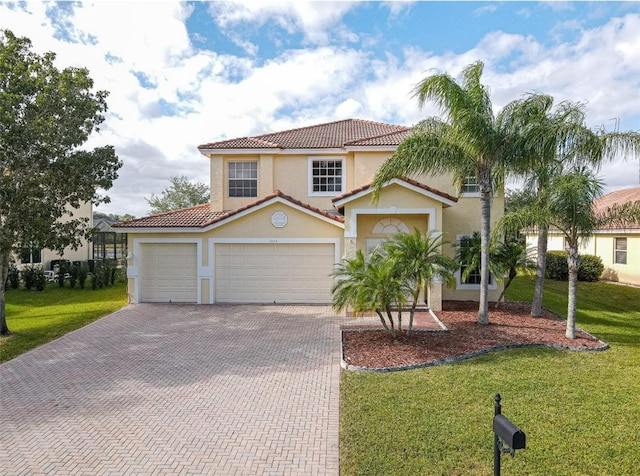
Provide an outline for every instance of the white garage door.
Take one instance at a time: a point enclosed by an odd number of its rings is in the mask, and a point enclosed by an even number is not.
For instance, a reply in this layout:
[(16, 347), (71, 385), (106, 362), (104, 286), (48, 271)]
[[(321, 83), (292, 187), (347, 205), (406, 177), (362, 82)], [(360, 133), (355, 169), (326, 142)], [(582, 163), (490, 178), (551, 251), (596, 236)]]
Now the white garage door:
[(197, 250), (195, 244), (175, 243), (145, 243), (140, 245), (141, 254), (140, 297), (140, 302), (166, 302), (193, 303), (197, 302)]
[(335, 261), (333, 244), (217, 244), (215, 254), (216, 266), (215, 277), (216, 302), (240, 303), (330, 303), (333, 279), (330, 275)]

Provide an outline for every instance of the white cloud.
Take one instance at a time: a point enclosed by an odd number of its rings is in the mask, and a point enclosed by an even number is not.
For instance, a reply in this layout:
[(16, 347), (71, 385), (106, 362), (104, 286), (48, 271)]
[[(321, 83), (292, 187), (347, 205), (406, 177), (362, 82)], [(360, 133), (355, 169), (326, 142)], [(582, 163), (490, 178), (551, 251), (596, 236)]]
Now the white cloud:
[[(32, 39), (36, 52), (57, 51), (59, 66), (86, 65), (98, 88), (109, 90), (109, 114), (100, 134), (91, 138), (90, 145), (113, 144), (125, 164), (111, 192), (113, 202), (99, 211), (145, 215), (149, 209), (143, 197), (162, 193), (170, 176), (181, 175), (208, 183), (208, 162), (195, 148), (204, 142), (273, 131), (350, 117), (354, 117), (410, 125), (438, 111), (429, 103), (421, 111), (412, 93), (415, 84), (429, 74), (446, 72), (457, 77), (465, 66), (481, 58), (486, 64), (483, 81), (490, 86), (494, 103), (498, 108), (527, 92), (542, 91), (553, 95), (558, 102), (565, 99), (587, 102), (589, 124), (614, 127), (613, 117), (619, 118), (621, 130), (640, 130), (640, 14), (630, 14), (610, 21), (598, 28), (573, 31), (579, 40), (547, 47), (529, 35), (490, 31), (474, 48), (459, 54), (448, 53), (440, 55), (413, 46), (397, 54), (376, 55), (367, 46), (384, 44), (384, 32), (379, 32), (373, 42), (354, 47), (354, 40), (365, 36), (341, 23), (344, 14), (356, 5), (350, 2), (275, 2), (211, 3), (217, 23), (227, 29), (240, 24), (262, 25), (269, 21), (286, 31), (302, 34), (312, 46), (297, 45), (266, 61), (255, 56), (241, 57), (192, 47), (185, 23), (192, 10), (182, 4), (166, 2), (82, 3), (65, 16), (62, 23), (73, 43), (55, 38), (56, 31), (44, 4), (29, 2), (23, 6), (28, 12), (0, 4), (3, 27)], [(611, 188), (637, 185), (637, 163), (617, 161), (602, 172)], [(342, 34), (342, 46), (330, 46), (328, 34)], [(396, 15), (416, 5), (401, 3), (392, 14)], [(247, 43), (244, 47), (259, 55), (260, 46)], [(135, 73), (147, 79), (143, 86)]]
[(330, 30), (339, 23), (345, 13), (356, 6), (357, 2), (347, 2), (288, 0), (242, 0), (244, 1), (211, 2), (209, 9), (216, 24), (223, 29), (245, 23), (261, 26), (271, 21), (285, 30), (288, 34), (302, 33), (309, 42), (323, 45), (329, 42)]

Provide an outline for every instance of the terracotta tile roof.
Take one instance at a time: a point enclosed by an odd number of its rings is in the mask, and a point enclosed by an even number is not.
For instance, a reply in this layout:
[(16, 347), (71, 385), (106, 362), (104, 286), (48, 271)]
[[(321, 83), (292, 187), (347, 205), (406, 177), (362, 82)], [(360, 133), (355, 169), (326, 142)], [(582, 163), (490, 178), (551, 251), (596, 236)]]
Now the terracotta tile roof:
[(340, 215), (333, 214), (303, 202), (281, 192), (277, 189), (273, 193), (240, 208), (230, 211), (219, 211), (211, 212), (209, 204), (200, 205), (192, 207), (156, 215), (145, 217), (128, 222), (120, 222), (112, 226), (120, 228), (203, 228), (225, 219), (233, 216), (262, 204), (274, 198), (278, 197), (330, 219), (340, 223), (344, 223), (344, 218)]
[(209, 203), (159, 214), (149, 216), (125, 222), (119, 222), (112, 225), (115, 228), (165, 228), (178, 227), (183, 228), (200, 227), (204, 224), (217, 219), (226, 213), (220, 211), (212, 212)]
[(407, 127), (406, 129), (377, 136), (351, 141), (345, 144), (348, 146), (397, 146), (400, 142), (406, 138), (410, 131)]
[[(398, 179), (410, 184), (454, 202), (458, 202), (458, 198), (424, 184), (413, 179), (406, 177), (398, 177)], [(372, 182), (364, 185), (339, 196), (332, 199), (334, 203), (367, 190), (372, 187)]]
[[(620, 205), (631, 202), (640, 201), (640, 187), (636, 187), (632, 188), (624, 189), (612, 192), (597, 199), (593, 203), (593, 209), (596, 214), (605, 213), (607, 209), (615, 205)], [(640, 229), (640, 223), (633, 223), (629, 224), (625, 224), (624, 229)], [(615, 226), (611, 228), (619, 228)]]
[(216, 149), (258, 149), (271, 148), (294, 149), (333, 148), (342, 148), (348, 145), (398, 145), (410, 129), (405, 126), (394, 125), (358, 119), (349, 119), (333, 122), (251, 137), (245, 137), (204, 144), (197, 147), (201, 150)]

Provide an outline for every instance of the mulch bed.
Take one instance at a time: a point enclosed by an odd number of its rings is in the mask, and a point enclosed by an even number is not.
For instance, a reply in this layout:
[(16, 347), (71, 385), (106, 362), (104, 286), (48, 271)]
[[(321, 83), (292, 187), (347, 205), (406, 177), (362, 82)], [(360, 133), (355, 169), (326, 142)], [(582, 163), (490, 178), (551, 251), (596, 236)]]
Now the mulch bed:
[(442, 311), (435, 313), (449, 330), (445, 332), (414, 332), (411, 336), (401, 335), (394, 340), (385, 330), (343, 331), (343, 358), (348, 368), (354, 368), (380, 370), (399, 370), (455, 361), (496, 348), (516, 347), (528, 345), (544, 345), (552, 347), (576, 350), (602, 350), (608, 348), (606, 344), (584, 331), (576, 329), (576, 339), (565, 338), (566, 322), (555, 314), (545, 310), (542, 317), (536, 318), (530, 316), (530, 304), (522, 303), (504, 303), (496, 310), (491, 303), (489, 315), (489, 325), (481, 325), (477, 323), (478, 302), (444, 302)]

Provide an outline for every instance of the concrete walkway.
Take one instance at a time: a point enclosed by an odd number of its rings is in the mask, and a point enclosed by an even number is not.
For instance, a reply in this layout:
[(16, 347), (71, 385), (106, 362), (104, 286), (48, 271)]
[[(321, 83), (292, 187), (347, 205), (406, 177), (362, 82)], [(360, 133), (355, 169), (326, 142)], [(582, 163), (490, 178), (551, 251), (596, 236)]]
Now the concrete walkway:
[(339, 326), (347, 321), (325, 306), (207, 306), (143, 304), (128, 307), (0, 366), (0, 473), (4, 475), (74, 474), (281, 475), (339, 475)]

